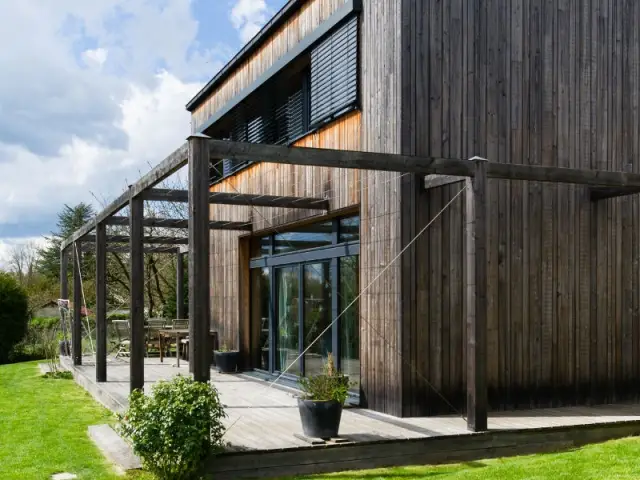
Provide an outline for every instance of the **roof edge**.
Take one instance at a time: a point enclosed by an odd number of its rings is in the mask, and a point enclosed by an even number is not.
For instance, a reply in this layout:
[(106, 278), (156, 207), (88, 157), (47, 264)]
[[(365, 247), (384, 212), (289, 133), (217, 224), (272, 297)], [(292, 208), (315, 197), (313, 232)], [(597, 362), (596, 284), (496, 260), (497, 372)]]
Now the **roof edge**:
[(296, 13), (307, 0), (289, 0), (263, 27), (208, 83), (186, 104), (186, 109), (191, 112), (203, 103), (206, 98), (216, 87), (230, 76), (235, 68), (243, 61), (262, 46), (263, 42), (277, 29)]

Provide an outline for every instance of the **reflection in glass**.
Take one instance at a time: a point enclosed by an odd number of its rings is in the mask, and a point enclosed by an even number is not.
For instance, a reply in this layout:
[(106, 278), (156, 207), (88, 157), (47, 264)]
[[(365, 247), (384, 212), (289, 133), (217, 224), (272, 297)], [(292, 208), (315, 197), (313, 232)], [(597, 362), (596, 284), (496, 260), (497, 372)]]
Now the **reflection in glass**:
[(253, 333), (252, 337), (255, 347), (254, 357), (258, 368), (269, 371), (269, 321), (270, 299), (270, 280), (268, 267), (260, 269), (254, 269), (251, 271), (252, 281), (252, 303), (251, 307), (252, 321), (252, 328), (258, 330)]
[(360, 216), (354, 216), (352, 217), (344, 218), (340, 219), (339, 234), (339, 242), (345, 242), (358, 241), (360, 237), (359, 235), (360, 231)]
[(341, 369), (356, 385), (352, 387), (353, 391), (358, 392), (360, 383), (359, 334), (360, 327), (359, 320), (359, 305), (356, 299), (359, 291), (359, 256), (354, 256), (339, 258), (339, 279), (340, 313), (349, 307), (340, 318), (340, 361)]
[(276, 370), (283, 371), (288, 368), (287, 373), (295, 375), (300, 373), (299, 362), (292, 364), (299, 355), (299, 324), (298, 307), (300, 287), (298, 273), (300, 269), (296, 266), (276, 269), (277, 320), (276, 325)]
[(274, 254), (280, 254), (320, 247), (327, 246), (332, 244), (332, 221), (327, 221), (302, 227), (290, 232), (281, 233), (274, 235)]
[(331, 351), (332, 341), (332, 329), (328, 328), (331, 323), (331, 290), (330, 261), (304, 265), (304, 348), (310, 347), (304, 355), (305, 363), (305, 376), (309, 376), (322, 373), (323, 365), (327, 358), (327, 354)]
[(267, 256), (270, 254), (270, 247), (271, 237), (269, 236), (258, 238), (253, 238), (251, 244), (251, 257), (255, 258)]

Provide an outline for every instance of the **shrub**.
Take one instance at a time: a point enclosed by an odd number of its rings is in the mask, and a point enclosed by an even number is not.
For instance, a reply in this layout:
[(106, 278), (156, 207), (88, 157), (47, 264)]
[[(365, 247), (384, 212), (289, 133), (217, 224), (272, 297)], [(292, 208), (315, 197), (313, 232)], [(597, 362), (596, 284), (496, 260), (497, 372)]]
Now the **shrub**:
[(29, 328), (40, 329), (53, 329), (59, 327), (60, 323), (60, 317), (33, 317), (29, 322)]
[[(57, 342), (59, 334), (60, 319), (57, 317), (34, 317), (29, 321), (26, 333), (22, 339), (13, 349), (9, 356), (9, 362), (19, 362), (37, 360), (41, 360), (47, 358), (46, 348), (51, 341), (55, 341), (56, 348), (59, 346)], [(54, 337), (52, 340), (48, 337)]]
[(10, 354), (15, 346), (22, 340), (26, 333), (28, 321), (28, 298), (26, 293), (12, 277), (4, 273), (0, 273), (0, 364), (8, 362)]
[(314, 376), (301, 377), (299, 381), (301, 389), (303, 393), (302, 398), (304, 399), (318, 401), (336, 401), (343, 405), (348, 397), (348, 389), (351, 384), (346, 376), (337, 370), (334, 363), (332, 354), (329, 352), (327, 361), (323, 367), (323, 373)]
[(178, 376), (169, 381), (160, 381), (153, 385), (150, 395), (146, 395), (139, 390), (132, 392), (129, 398), (129, 406), (125, 413), (119, 416), (119, 432), (131, 442), (135, 453), (140, 457), (145, 468), (163, 480), (178, 480), (191, 478), (196, 473), (204, 459), (222, 448), (222, 438), (224, 431), (222, 420), (226, 415), (220, 402), (217, 391), (211, 384), (194, 381), (191, 377)]

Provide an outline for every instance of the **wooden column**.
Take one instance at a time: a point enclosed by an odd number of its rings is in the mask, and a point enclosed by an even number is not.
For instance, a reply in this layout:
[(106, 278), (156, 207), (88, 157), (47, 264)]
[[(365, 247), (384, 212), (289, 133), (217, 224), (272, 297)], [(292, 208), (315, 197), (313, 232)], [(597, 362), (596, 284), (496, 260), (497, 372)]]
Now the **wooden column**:
[(130, 363), (130, 390), (142, 389), (144, 385), (144, 362), (145, 344), (144, 337), (145, 333), (144, 326), (144, 253), (143, 232), (144, 200), (139, 196), (130, 198), (130, 320), (131, 324)]
[(189, 273), (189, 334), (190, 362), (195, 381), (209, 382), (212, 351), (210, 343), (210, 274), (209, 267), (210, 263), (209, 196), (209, 156), (208, 137), (199, 135), (189, 137)]
[[(59, 274), (60, 282), (60, 299), (68, 300), (69, 296), (68, 287), (68, 270), (69, 250), (70, 249), (66, 248), (61, 250), (60, 265), (60, 276)], [(66, 350), (67, 346), (66, 341), (67, 343), (69, 337), (69, 333), (67, 330), (67, 323), (68, 319), (64, 317), (61, 322), (62, 335), (65, 342), (65, 351), (67, 355), (68, 353)]]
[(72, 353), (74, 365), (82, 365), (82, 316), (81, 316), (83, 300), (82, 291), (82, 284), (80, 267), (82, 260), (82, 245), (78, 242), (74, 242), (73, 247), (73, 310), (72, 335)]
[(106, 277), (107, 243), (106, 226), (103, 222), (96, 225), (96, 286), (96, 380), (98, 382), (107, 382), (107, 311), (106, 298), (107, 294)]
[(68, 249), (61, 250), (60, 265), (60, 299), (68, 299), (68, 275), (67, 277), (68, 269), (68, 265), (69, 253)]
[(184, 285), (184, 254), (178, 250), (176, 266), (176, 315), (178, 319), (184, 319), (185, 317)]
[(486, 170), (488, 161), (484, 160), (475, 160), (475, 176), (467, 180), (466, 201), (466, 286), (467, 358), (467, 427), (473, 431), (487, 431), (487, 414), (488, 410), (487, 395), (487, 306), (487, 206), (486, 199), (487, 179)]

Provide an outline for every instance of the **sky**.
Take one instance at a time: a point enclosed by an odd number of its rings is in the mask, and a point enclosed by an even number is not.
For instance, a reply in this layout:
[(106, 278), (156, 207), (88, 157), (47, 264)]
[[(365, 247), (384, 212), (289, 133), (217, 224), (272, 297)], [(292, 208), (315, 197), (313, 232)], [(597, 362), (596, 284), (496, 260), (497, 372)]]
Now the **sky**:
[(283, 0), (0, 0), (0, 121), (0, 268), (7, 267), (9, 253), (14, 246), (32, 242), (38, 243), (55, 228), (56, 216), (65, 204), (91, 203), (97, 208), (121, 194), (127, 186), (178, 147), (190, 133), (190, 117), (184, 106), (202, 86), (285, 4)]

